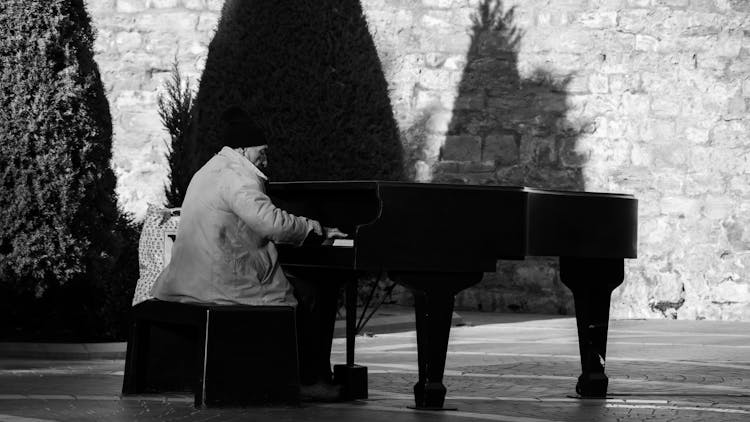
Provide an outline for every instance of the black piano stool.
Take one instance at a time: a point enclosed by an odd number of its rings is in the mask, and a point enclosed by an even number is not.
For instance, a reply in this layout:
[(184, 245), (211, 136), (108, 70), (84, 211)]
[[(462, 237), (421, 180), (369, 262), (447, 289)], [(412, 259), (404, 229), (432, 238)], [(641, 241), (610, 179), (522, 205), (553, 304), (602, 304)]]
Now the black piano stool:
[(175, 392), (193, 392), (195, 399), (195, 407), (235, 406), (272, 403), (295, 404), (299, 402), (299, 379), (294, 307), (284, 306), (199, 305), (152, 300), (135, 305), (132, 311), (131, 333), (128, 343), (122, 395)]

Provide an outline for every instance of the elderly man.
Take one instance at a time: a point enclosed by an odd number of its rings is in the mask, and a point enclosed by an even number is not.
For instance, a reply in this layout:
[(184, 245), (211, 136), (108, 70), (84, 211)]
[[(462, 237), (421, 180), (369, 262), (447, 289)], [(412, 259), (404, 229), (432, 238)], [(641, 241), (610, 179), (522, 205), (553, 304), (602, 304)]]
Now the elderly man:
[[(233, 107), (222, 114), (224, 147), (197, 172), (190, 181), (182, 207), (180, 224), (169, 263), (157, 279), (152, 290), (153, 296), (160, 300), (193, 303), (296, 306), (298, 301), (288, 279), (280, 267), (276, 243), (286, 243), (296, 245), (341, 236), (337, 230), (324, 228), (317, 221), (288, 213), (276, 207), (265, 193), (266, 177), (261, 169), (267, 165), (267, 142), (263, 133), (241, 108)], [(340, 393), (339, 388), (330, 384), (330, 347), (335, 313), (329, 300), (322, 301), (326, 309), (320, 309), (320, 293), (314, 284), (294, 279), (300, 285), (296, 295), (304, 306), (298, 307), (299, 332), (303, 399), (330, 401), (337, 399)], [(312, 325), (308, 321), (320, 321)]]

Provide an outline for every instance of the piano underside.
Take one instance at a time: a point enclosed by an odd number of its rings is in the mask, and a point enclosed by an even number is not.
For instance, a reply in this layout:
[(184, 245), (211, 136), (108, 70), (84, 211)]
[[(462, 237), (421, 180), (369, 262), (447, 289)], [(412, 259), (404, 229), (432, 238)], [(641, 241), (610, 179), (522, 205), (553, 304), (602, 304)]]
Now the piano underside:
[(280, 260), (283, 267), (314, 270), (315, 274), (347, 275), (353, 281), (348, 285), (347, 318), (352, 314), (352, 327), (347, 323), (347, 366), (357, 373), (362, 370), (354, 364), (354, 319), (357, 275), (362, 272), (388, 273), (389, 277), (414, 291), (419, 355), (419, 379), (414, 388), (416, 407), (426, 409), (442, 409), (446, 390), (442, 382), (454, 296), (461, 290), (479, 282), (484, 272), (494, 272), (499, 259), (523, 259), (527, 256), (559, 256), (562, 282), (572, 290), (575, 300), (582, 368), (576, 390), (583, 397), (602, 397), (606, 395), (607, 380), (602, 363), (605, 358), (610, 292), (623, 282), (623, 259), (636, 257), (637, 235), (637, 201), (632, 195), (543, 190), (519, 187), (426, 184), (376, 181), (346, 181), (342, 182), (293, 182), (271, 183), (268, 192), (275, 204), (291, 213), (319, 220), (324, 226), (337, 227), (349, 235), (345, 241), (321, 246), (287, 247), (280, 245)]

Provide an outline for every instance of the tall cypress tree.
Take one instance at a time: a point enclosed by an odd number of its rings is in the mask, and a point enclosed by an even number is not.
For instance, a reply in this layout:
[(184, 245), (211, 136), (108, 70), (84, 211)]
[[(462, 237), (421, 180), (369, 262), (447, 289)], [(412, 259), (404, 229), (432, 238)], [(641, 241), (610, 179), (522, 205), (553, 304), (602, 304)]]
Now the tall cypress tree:
[(266, 131), (270, 140), (270, 176), (276, 180), (401, 179), (403, 170), (402, 149), (388, 94), (387, 83), (359, 1), (345, 0), (226, 0), (215, 38), (210, 44), (206, 67), (201, 78), (194, 111), (188, 148), (193, 158), (192, 168), (187, 172), (189, 177), (220, 148), (220, 114), (230, 105), (239, 105), (246, 109)]
[[(109, 277), (123, 240), (114, 230), (119, 217), (114, 190), (116, 180), (110, 167), (112, 132), (110, 111), (93, 53), (94, 34), (82, 0), (2, 0), (0, 8), (0, 210), (0, 288), (18, 295), (26, 293), (41, 297), (45, 290), (54, 290), (73, 280), (81, 286), (100, 283)], [(77, 306), (99, 306), (93, 303)]]

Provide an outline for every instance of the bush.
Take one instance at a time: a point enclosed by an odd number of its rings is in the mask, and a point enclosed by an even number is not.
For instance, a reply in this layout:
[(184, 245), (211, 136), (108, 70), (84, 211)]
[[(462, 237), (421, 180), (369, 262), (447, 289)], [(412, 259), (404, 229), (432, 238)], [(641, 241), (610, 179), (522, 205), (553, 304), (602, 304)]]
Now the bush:
[(193, 162), (188, 172), (190, 176), (220, 148), (220, 115), (229, 105), (240, 105), (256, 118), (270, 138), (269, 175), (275, 180), (325, 180), (374, 179), (397, 180), (403, 176), (402, 149), (388, 94), (387, 84), (359, 2), (335, 0), (282, 0), (271, 2), (226, 0), (218, 28), (210, 45), (206, 66), (201, 78), (191, 129), (189, 147)]
[(176, 59), (171, 72), (171, 78), (165, 85), (166, 93), (158, 96), (158, 108), (162, 123), (170, 136), (170, 144), (168, 144), (166, 157), (169, 164), (168, 183), (165, 187), (166, 202), (165, 206), (169, 208), (181, 207), (190, 179), (190, 175), (185, 174), (186, 164), (185, 144), (194, 100), (194, 94), (189, 80), (183, 81)]
[(53, 334), (57, 331), (88, 332), (88, 327), (103, 323), (99, 292), (112, 288), (112, 280), (120, 280), (131, 269), (123, 269), (121, 274), (113, 274), (114, 266), (128, 257), (120, 252), (128, 250), (127, 239), (118, 229), (124, 224), (116, 204), (114, 175), (110, 167), (112, 132), (110, 112), (92, 50), (94, 35), (82, 0), (4, 0), (0, 5), (0, 195), (0, 286), (3, 294), (3, 325), (14, 327), (12, 336), (32, 336), (33, 318), (39, 319), (39, 329)]

